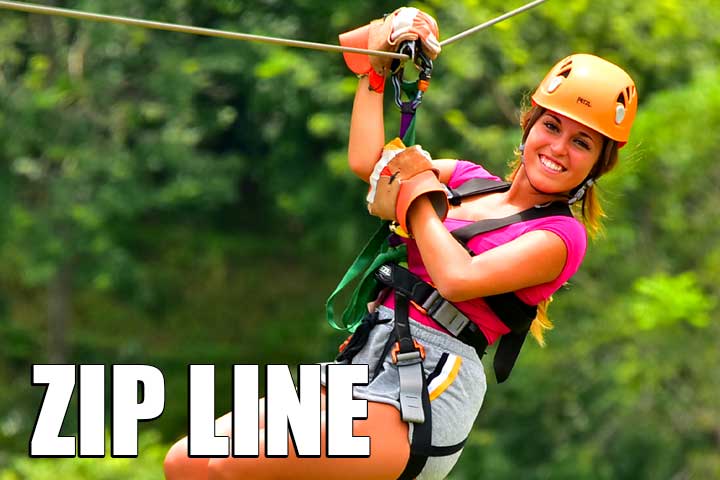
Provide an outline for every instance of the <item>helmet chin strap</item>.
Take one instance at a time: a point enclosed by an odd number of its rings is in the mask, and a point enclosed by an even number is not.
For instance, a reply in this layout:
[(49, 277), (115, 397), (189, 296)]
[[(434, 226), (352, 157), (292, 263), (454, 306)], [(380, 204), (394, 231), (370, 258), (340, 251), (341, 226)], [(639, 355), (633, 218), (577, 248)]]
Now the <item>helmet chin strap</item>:
[[(568, 195), (568, 205), (572, 205), (583, 198), (588, 188), (589, 188), (596, 182), (591, 176), (585, 180), (579, 187), (573, 195)], [(555, 193), (546, 192), (541, 190), (534, 185), (527, 172), (527, 169), (525, 165), (525, 158), (524, 156), (525, 144), (521, 143), (518, 148), (521, 156), (521, 163), (523, 167), (523, 172), (530, 186), (537, 192), (544, 195), (555, 195)]]
[(592, 186), (596, 181), (591, 177), (581, 184), (580, 188), (578, 188), (575, 194), (571, 196), (568, 200), (568, 205), (572, 205), (583, 198), (588, 188)]

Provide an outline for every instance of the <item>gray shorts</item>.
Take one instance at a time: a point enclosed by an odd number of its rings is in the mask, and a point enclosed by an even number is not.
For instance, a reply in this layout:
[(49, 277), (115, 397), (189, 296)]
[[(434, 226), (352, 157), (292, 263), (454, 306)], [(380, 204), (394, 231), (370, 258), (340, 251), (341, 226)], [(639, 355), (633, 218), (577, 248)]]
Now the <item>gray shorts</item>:
[[(468, 436), (481, 407), (487, 386), (483, 366), (474, 348), (444, 333), (416, 322), (410, 319), (411, 334), (425, 349), (426, 357), (423, 363), (424, 373), (428, 380), (428, 391), (431, 399), (432, 421), (432, 445), (440, 447), (458, 444)], [(394, 322), (376, 325), (372, 330), (367, 343), (352, 360), (352, 364), (367, 364), (369, 368), (369, 385), (354, 386), (354, 397), (389, 404), (399, 409), (399, 378), (397, 368), (388, 353), (388, 344), (394, 341)], [(430, 457), (418, 480), (440, 480), (447, 476), (461, 454), (461, 453), (443, 457)], [(393, 319), (393, 311), (380, 305), (378, 311), (380, 319)], [(412, 438), (412, 424), (410, 424), (410, 438)]]

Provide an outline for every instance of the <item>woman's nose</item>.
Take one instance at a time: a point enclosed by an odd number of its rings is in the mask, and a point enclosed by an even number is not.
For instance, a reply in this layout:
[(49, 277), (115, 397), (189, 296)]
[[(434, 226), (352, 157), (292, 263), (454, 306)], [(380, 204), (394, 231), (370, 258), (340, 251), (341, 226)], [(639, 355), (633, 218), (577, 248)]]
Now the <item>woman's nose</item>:
[(569, 140), (563, 136), (558, 136), (560, 137), (555, 138), (551, 145), (551, 149), (554, 154), (559, 155), (564, 155), (567, 153), (568, 145)]

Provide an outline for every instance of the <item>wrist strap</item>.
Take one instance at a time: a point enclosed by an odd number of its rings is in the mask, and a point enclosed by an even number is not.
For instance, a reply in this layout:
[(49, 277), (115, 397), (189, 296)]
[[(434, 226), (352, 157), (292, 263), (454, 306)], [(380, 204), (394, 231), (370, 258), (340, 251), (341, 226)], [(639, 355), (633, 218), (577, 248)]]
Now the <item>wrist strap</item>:
[(369, 88), (377, 93), (383, 93), (384, 91), (386, 78), (378, 74), (375, 70), (371, 68), (368, 74), (369, 84)]

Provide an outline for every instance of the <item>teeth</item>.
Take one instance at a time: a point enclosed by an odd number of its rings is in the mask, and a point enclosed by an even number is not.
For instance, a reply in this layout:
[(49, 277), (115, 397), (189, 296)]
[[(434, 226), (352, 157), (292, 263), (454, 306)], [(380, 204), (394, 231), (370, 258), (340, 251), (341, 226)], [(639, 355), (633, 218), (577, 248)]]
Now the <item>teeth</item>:
[(548, 168), (552, 170), (557, 172), (561, 172), (565, 170), (566, 169), (562, 166), (550, 160), (543, 156), (541, 156), (540, 159), (541, 163)]

